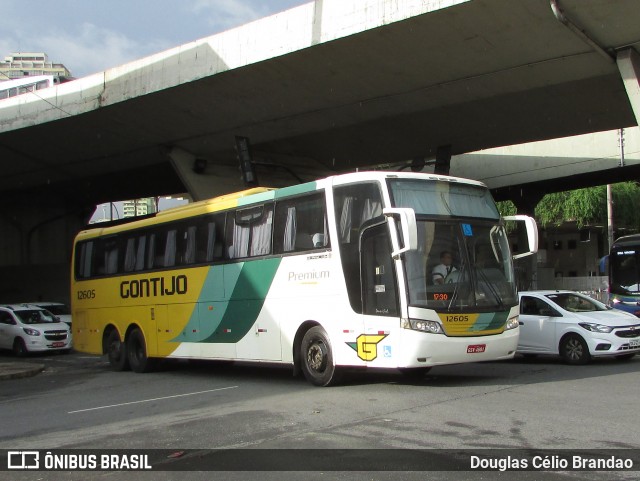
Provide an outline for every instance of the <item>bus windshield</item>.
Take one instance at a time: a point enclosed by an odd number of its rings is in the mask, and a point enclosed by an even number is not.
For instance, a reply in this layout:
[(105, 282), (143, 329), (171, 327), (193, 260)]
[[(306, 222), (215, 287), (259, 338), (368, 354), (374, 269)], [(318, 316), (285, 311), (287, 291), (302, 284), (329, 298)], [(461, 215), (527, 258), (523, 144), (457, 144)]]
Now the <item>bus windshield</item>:
[[(448, 183), (417, 183), (409, 178), (390, 182), (395, 207), (410, 207), (415, 210), (418, 230), (418, 250), (405, 253), (404, 261), (410, 305), (438, 310), (455, 312), (505, 310), (517, 304), (516, 286), (507, 235), (499, 220), (499, 214), (488, 190), (481, 187)], [(437, 202), (433, 200), (436, 192)]]
[(610, 288), (610, 292), (616, 294), (627, 295), (640, 294), (640, 274), (639, 269), (640, 249), (633, 246), (622, 246), (619, 248), (614, 247), (609, 258), (611, 265)]

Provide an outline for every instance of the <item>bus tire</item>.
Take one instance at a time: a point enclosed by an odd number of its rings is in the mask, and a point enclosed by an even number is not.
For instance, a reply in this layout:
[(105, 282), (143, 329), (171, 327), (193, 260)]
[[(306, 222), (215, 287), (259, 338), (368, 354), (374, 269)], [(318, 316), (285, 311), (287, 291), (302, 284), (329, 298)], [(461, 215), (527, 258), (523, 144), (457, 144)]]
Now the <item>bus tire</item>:
[(560, 353), (565, 362), (572, 365), (583, 365), (590, 362), (591, 358), (587, 344), (582, 337), (576, 334), (569, 334), (562, 338), (560, 345)]
[(330, 342), (324, 329), (319, 326), (314, 326), (307, 331), (302, 339), (300, 351), (302, 370), (306, 379), (315, 386), (328, 386), (336, 383), (338, 378)]
[(148, 357), (147, 354), (145, 338), (142, 332), (139, 328), (134, 328), (129, 334), (127, 338), (127, 353), (129, 364), (134, 372), (141, 373), (151, 372), (154, 368), (154, 359)]
[(115, 371), (125, 371), (129, 369), (126, 345), (125, 343), (121, 341), (119, 333), (116, 329), (112, 329), (106, 337), (105, 345), (105, 349), (111, 368)]

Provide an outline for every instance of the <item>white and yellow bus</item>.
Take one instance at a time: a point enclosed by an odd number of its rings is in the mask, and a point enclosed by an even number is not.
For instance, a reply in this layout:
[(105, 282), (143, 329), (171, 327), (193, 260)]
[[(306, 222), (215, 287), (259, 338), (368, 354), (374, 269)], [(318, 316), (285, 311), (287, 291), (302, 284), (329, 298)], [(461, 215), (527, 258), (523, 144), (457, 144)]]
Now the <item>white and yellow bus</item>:
[[(409, 373), (425, 373), (431, 366), (512, 358), (518, 341), (518, 304), (511, 252), (504, 226), (488, 189), (482, 183), (458, 178), (412, 173), (364, 172), (336, 176), (279, 190), (256, 188), (180, 207), (125, 224), (89, 229), (78, 233), (74, 247), (71, 288), (74, 347), (81, 352), (106, 355), (115, 370), (150, 371), (158, 358), (256, 361), (289, 364), (315, 385), (334, 384), (342, 368), (360, 367), (393, 368)], [(440, 284), (436, 273), (442, 252), (452, 255), (452, 270)], [(532, 253), (537, 249), (537, 232), (533, 219), (525, 218)]]

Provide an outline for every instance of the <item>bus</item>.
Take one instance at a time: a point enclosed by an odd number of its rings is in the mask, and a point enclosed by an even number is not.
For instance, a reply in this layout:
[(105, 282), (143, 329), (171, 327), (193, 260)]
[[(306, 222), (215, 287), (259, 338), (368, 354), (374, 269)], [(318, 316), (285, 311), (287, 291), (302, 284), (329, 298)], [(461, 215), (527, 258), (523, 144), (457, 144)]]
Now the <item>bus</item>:
[[(147, 372), (163, 358), (252, 361), (287, 364), (317, 386), (333, 385), (347, 368), (393, 368), (410, 375), (421, 375), (433, 366), (513, 358), (518, 340), (518, 302), (511, 251), (505, 227), (487, 187), (480, 182), (453, 177), (415, 173), (356, 172), (279, 189), (255, 188), (175, 208), (130, 223), (108, 226), (99, 224), (78, 234), (74, 243), (71, 288), (74, 348), (83, 353), (106, 354), (113, 369)], [(441, 284), (434, 281), (434, 273), (444, 251), (451, 255), (454, 268)], [(523, 256), (537, 251), (537, 232), (534, 219), (516, 215), (527, 227), (529, 250)]]
[(609, 306), (626, 311), (640, 318), (640, 234), (636, 234), (618, 238), (612, 245), (608, 259), (609, 295)]
[(68, 79), (52, 75), (40, 75), (36, 76), (28, 76), (0, 82), (0, 100), (48, 88), (68, 80)]

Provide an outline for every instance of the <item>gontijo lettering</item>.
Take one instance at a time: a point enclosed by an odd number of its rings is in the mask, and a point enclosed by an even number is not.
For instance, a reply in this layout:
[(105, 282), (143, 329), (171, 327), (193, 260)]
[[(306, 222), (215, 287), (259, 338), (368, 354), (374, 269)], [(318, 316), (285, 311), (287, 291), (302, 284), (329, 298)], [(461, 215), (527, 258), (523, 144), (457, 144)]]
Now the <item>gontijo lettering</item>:
[(146, 279), (137, 279), (120, 282), (120, 295), (122, 299), (131, 298), (137, 298), (163, 296), (182, 295), (187, 293), (188, 288), (187, 275), (177, 275), (166, 279), (163, 277), (157, 277)]

